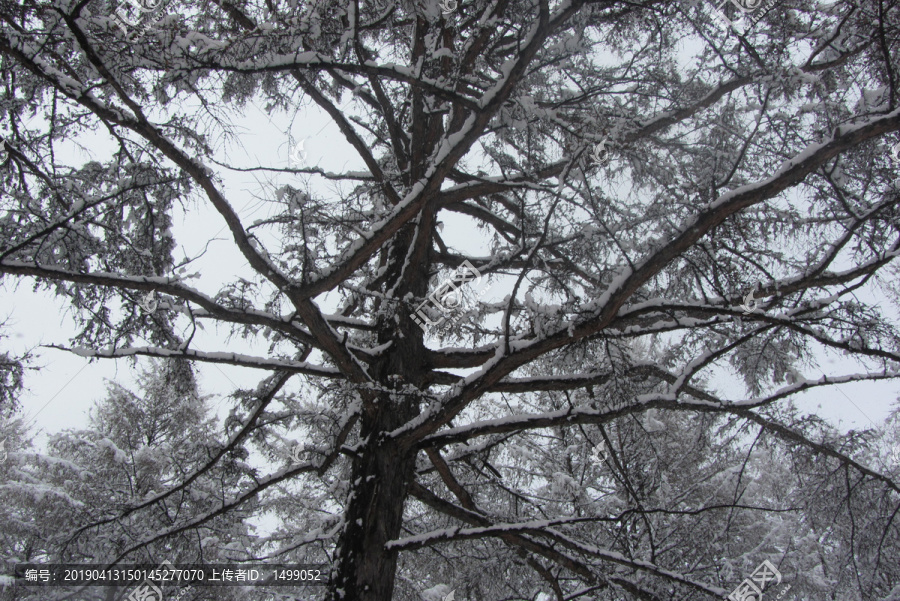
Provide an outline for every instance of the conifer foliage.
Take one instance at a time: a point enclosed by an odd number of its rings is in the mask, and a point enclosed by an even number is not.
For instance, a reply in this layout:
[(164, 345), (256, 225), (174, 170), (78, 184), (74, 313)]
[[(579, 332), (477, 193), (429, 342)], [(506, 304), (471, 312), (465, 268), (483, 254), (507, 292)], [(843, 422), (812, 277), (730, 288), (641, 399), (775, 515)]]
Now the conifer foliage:
[[(1, 555), (11, 562), (251, 561), (329, 564), (330, 584), (305, 596), (333, 601), (446, 600), (712, 600), (726, 597), (768, 560), (785, 580), (764, 590), (768, 598), (790, 584), (786, 599), (900, 600), (900, 461), (891, 461), (899, 419), (846, 434), (794, 401), (854, 381), (894, 383), (900, 373), (899, 289), (895, 280), (900, 232), (900, 13), (896, 0), (782, 0), (744, 11), (746, 27), (728, 26), (736, 7), (690, 0), (158, 0), (0, 0), (0, 160), (0, 274), (7, 289), (33, 283), (58, 295), (79, 331), (60, 347), (100, 362), (141, 357), (146, 369), (136, 390), (111, 383), (86, 430), (57, 433), (44, 453), (31, 448), (21, 421), (0, 423), (0, 435), (18, 442), (0, 469)], [(304, 163), (305, 151), (276, 166), (230, 161), (251, 103), (281, 118), (311, 106), (335, 125), (362, 170), (331, 171)], [(213, 216), (247, 265), (217, 265), (218, 286), (191, 278), (195, 257), (178, 258), (178, 220), (198, 210)], [(194, 380), (200, 364), (255, 369), (259, 386), (209, 400)], [(252, 169), (266, 218), (249, 221), (226, 174)], [(0, 364), (0, 409), (12, 411), (23, 381), (24, 357)], [(262, 593), (200, 587), (181, 598), (264, 599)], [(15, 599), (71, 599), (85, 591), (16, 588)], [(221, 334), (216, 349), (195, 344), (199, 328)], [(128, 591), (106, 588), (95, 598), (115, 601)], [(223, 402), (229, 417), (218, 421), (210, 412)], [(268, 185), (287, 172), (293, 185)]]

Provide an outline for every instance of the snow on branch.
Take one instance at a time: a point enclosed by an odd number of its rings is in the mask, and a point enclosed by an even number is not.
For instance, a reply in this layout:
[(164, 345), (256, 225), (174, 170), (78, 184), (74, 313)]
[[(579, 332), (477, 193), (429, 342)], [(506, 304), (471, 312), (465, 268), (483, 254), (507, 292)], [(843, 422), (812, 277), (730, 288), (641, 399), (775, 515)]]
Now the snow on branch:
[(265, 358), (230, 352), (204, 352), (191, 349), (175, 350), (151, 346), (126, 348), (110, 350), (98, 350), (82, 347), (68, 348), (55, 345), (48, 345), (48, 347), (71, 352), (85, 358), (118, 358), (138, 356), (190, 359), (203, 362), (225, 364), (269, 370), (275, 370), (329, 378), (343, 378), (340, 371), (334, 368), (325, 367), (303, 362)]

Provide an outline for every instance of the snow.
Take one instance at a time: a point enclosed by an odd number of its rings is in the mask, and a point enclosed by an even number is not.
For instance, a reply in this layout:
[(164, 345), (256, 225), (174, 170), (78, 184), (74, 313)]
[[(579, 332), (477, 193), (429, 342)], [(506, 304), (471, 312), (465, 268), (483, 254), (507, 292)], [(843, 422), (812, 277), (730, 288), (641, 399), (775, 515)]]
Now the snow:
[(73, 507), (85, 507), (84, 503), (72, 497), (65, 491), (49, 484), (39, 483), (29, 483), (18, 481), (19, 482), (4, 483), (0, 484), (0, 491), (4, 491), (11, 494), (15, 493), (21, 495), (31, 498), (38, 503), (42, 502), (46, 496), (55, 496), (65, 501)]
[(145, 346), (143, 347), (129, 347), (117, 349), (98, 350), (81, 347), (66, 349), (80, 356), (87, 358), (103, 357), (107, 358), (116, 357), (128, 357), (140, 355), (145, 355), (161, 357), (178, 357), (185, 356), (204, 361), (228, 363), (250, 367), (265, 369), (284, 369), (304, 373), (314, 373), (321, 376), (332, 377), (337, 377), (342, 374), (337, 368), (317, 365), (306, 362), (299, 362), (281, 359), (260, 357), (232, 352), (203, 352), (190, 349), (176, 350), (161, 347)]
[(113, 441), (107, 438), (102, 438), (96, 442), (98, 447), (110, 450), (113, 454), (113, 460), (117, 463), (123, 464), (127, 462), (127, 456), (125, 452), (115, 445)]
[(455, 591), (448, 585), (441, 583), (422, 591), (421, 595), (424, 601), (446, 601), (448, 597)]
[[(627, 305), (623, 292), (631, 290), (648, 280), (648, 262), (659, 256), (661, 249), (679, 234), (672, 223), (667, 231), (663, 225), (657, 231), (650, 229), (649, 235), (659, 234), (654, 247), (644, 243), (651, 236), (618, 229), (618, 234), (631, 239), (621, 241), (624, 252), (631, 253), (634, 250), (647, 258), (631, 267), (621, 260), (600, 256), (591, 275), (603, 281), (598, 293), (574, 309), (581, 313), (569, 319), (568, 314), (574, 313), (571, 302), (563, 306), (556, 302), (546, 301), (542, 290), (525, 292), (526, 317), (534, 318), (536, 335), (515, 330), (509, 340), (472, 350), (468, 348), (446, 348), (433, 352), (433, 356), (446, 357), (454, 353), (466, 358), (481, 355), (475, 372), (462, 377), (443, 394), (424, 399), (422, 413), (390, 434), (397, 436), (432, 419), (439, 418), (441, 424), (454, 425), (438, 431), (427, 438), (424, 443), (455, 444), (458, 441), (474, 439), (471, 445), (450, 446), (451, 452), (461, 455), (483, 450), (491, 451), (507, 434), (519, 429), (535, 429), (578, 422), (590, 424), (602, 423), (614, 410), (608, 407), (600, 409), (578, 404), (585, 401), (582, 391), (572, 395), (571, 405), (558, 410), (542, 411), (550, 406), (540, 394), (521, 402), (515, 395), (492, 395), (485, 399), (485, 402), (469, 404), (481, 396), (490, 395), (492, 385), (574, 381), (576, 378), (589, 378), (600, 373), (569, 373), (585, 369), (573, 362), (557, 361), (545, 352), (570, 344), (570, 349), (578, 346), (586, 336), (598, 333), (596, 328), (604, 327), (600, 334), (613, 345), (620, 341), (621, 336), (641, 335), (645, 340), (654, 334), (671, 328), (699, 328), (729, 322), (738, 328), (752, 327), (752, 324), (735, 324), (733, 316), (719, 315), (705, 317), (714, 312), (734, 304), (734, 299), (728, 295), (727, 287), (720, 298), (704, 298), (702, 302), (690, 298), (688, 293), (679, 294), (676, 302), (661, 297), (649, 298), (640, 295), (640, 302)], [(435, 197), (437, 186), (428, 179), (445, 172), (458, 161), (479, 159), (474, 132), (481, 126), (480, 115), (470, 114), (462, 128), (437, 145), (427, 164), (423, 166), (427, 175), (417, 182), (403, 180), (404, 189), (397, 192), (399, 203), (393, 204), (394, 197), (386, 201), (374, 198), (370, 216), (371, 226), (356, 238), (348, 226), (349, 235), (354, 240), (334, 253), (338, 258), (332, 263), (323, 262), (312, 266), (313, 283), (338, 284), (335, 274), (346, 264), (357, 275), (365, 271), (359, 279), (367, 279), (355, 289), (365, 294), (365, 286), (370, 283), (373, 272), (376, 277), (388, 272), (388, 266), (374, 266), (373, 254), (380, 251), (381, 241), (416, 217), (416, 213)], [(409, 84), (393, 84), (431, 71), (431, 64), (420, 58), (414, 65), (368, 61), (361, 67), (355, 64), (344, 65), (346, 69), (326, 55), (313, 51), (292, 52), (301, 37), (320, 48), (316, 41), (316, 20), (322, 16), (314, 14), (318, 9), (317, 5), (302, 4), (296, 19), (287, 31), (275, 22), (260, 22), (259, 29), (249, 39), (251, 48), (260, 41), (252, 38), (264, 32), (276, 33), (280, 41), (288, 40), (283, 46), (258, 45), (266, 51), (239, 53), (238, 56), (247, 57), (238, 63), (252, 69), (277, 69), (282, 65), (310, 65), (313, 72), (322, 72), (325, 67), (335, 73), (346, 74), (347, 78), (354, 78), (351, 86), (358, 86), (350, 91), (360, 93), (365, 84), (357, 84), (357, 80), (370, 76), (388, 80), (391, 85), (399, 89)], [(669, 424), (673, 425), (665, 437), (657, 436), (650, 442), (662, 444), (676, 437), (673, 418), (676, 418), (674, 401), (680, 400), (681, 390), (688, 380), (703, 368), (706, 360), (712, 358), (711, 352), (699, 353), (686, 346), (683, 357), (660, 357), (660, 362), (675, 375), (675, 382), (663, 386), (638, 390), (647, 394), (637, 395), (637, 400), (644, 406), (633, 408), (633, 416), (643, 419), (647, 430), (663, 432)], [(363, 398), (365, 395), (367, 409), (372, 409), (370, 397), (373, 391), (384, 391), (382, 385), (371, 382), (334, 385), (329, 382), (319, 389), (303, 390), (303, 392), (335, 391), (335, 404), (322, 411), (321, 422), (327, 424), (327, 430), (319, 437), (312, 436), (309, 449), (326, 456), (339, 450), (366, 451), (368, 441), (355, 439), (357, 429), (348, 429), (351, 434), (347, 440), (338, 437), (334, 443), (336, 431), (354, 424), (357, 417), (363, 413)], [(315, 351), (315, 356), (325, 365), (234, 352), (199, 352), (198, 350), (173, 350), (154, 346), (109, 349), (106, 350), (93, 350), (82, 345), (70, 350), (81, 358), (130, 357), (142, 353), (156, 356), (188, 356), (202, 361), (221, 362), (270, 370), (272, 369), (292, 370), (326, 378), (341, 378), (340, 370), (329, 366), (320, 351)], [(467, 536), (492, 535), (535, 528), (551, 533), (554, 547), (577, 549), (579, 554), (647, 571), (649, 574), (659, 574), (657, 567), (632, 560), (599, 547), (591, 547), (567, 539), (568, 533), (559, 533), (551, 529), (553, 525), (574, 523), (563, 519), (500, 524), (486, 528), (450, 528), (417, 534), (419, 530), (413, 530), (413, 535), (393, 542), (396, 548), (434, 543)], [(500, 120), (500, 125), (514, 125), (523, 128), (533, 118), (544, 118), (538, 102), (547, 103), (549, 98), (524, 84), (516, 87), (516, 91), (509, 90), (511, 80), (528, 66), (524, 62), (514, 57), (502, 63), (499, 76), (476, 102), (481, 108), (492, 109), (502, 99), (505, 105), (504, 110), (518, 103), (519, 113), (511, 113)], [(187, 303), (174, 308), (184, 313), (191, 311), (198, 317), (210, 317), (217, 306), (214, 299), (184, 285), (184, 277), (150, 277), (104, 274), (102, 271), (87, 274), (65, 272), (54, 266), (40, 268), (45, 274), (58, 275), (60, 279), (81, 278), (75, 281), (88, 281), (103, 286), (105, 278), (110, 278), (110, 284), (145, 292), (148, 288), (159, 285), (161, 292), (179, 293), (190, 299), (190, 303), (198, 303), (206, 306), (195, 309)], [(453, 182), (441, 190), (440, 194), (457, 194), (460, 199), (478, 186), (492, 187), (504, 194), (504, 188), (512, 189), (515, 194), (524, 189), (541, 190), (544, 194), (553, 190), (524, 181), (534, 174), (517, 171), (518, 165), (503, 166), (505, 176), (488, 176), (466, 183)], [(345, 480), (348, 472), (343, 469), (350, 461), (347, 457), (340, 458), (340, 464), (315, 483), (319, 494), (324, 488), (328, 492), (320, 497), (323, 511), (331, 511), (342, 499), (359, 493), (347, 489), (362, 482), (371, 482), (375, 477), (357, 478), (352, 483)], [(602, 110), (601, 114), (620, 116), (610, 117), (601, 125), (619, 133), (623, 142), (633, 135), (631, 141), (636, 141), (634, 155), (630, 158), (635, 174), (639, 174), (642, 161), (651, 163), (651, 156), (643, 153), (662, 153), (663, 146), (650, 145), (647, 149), (639, 146), (642, 134), (634, 134), (634, 126), (626, 106), (622, 110)], [(547, 463), (534, 488), (526, 492), (533, 492), (540, 485), (561, 495), (576, 491), (585, 484), (557, 464)], [(746, 185), (713, 199), (707, 211), (714, 211), (724, 203), (734, 203), (737, 209), (757, 200), (771, 191), (767, 188), (779, 174), (756, 183)], [(173, 28), (171, 45), (183, 49), (186, 57), (188, 53), (200, 54), (223, 46), (219, 42), (184, 27)], [(362, 310), (351, 313), (351, 317), (335, 314), (323, 315), (332, 335), (344, 334), (336, 331), (343, 326), (370, 330), (377, 321), (385, 316), (397, 319), (397, 315), (386, 312), (378, 317), (367, 316)], [(776, 318), (786, 321), (793, 320), (805, 310), (804, 317), (813, 319), (818, 316), (807, 309), (818, 308), (823, 315), (833, 304), (839, 303), (844, 296), (831, 289), (820, 298), (810, 300), (811, 294), (804, 297), (805, 306), (786, 310)], [(272, 312), (254, 310), (240, 311), (273, 329), (279, 328), (282, 333), (294, 328), (306, 336), (311, 335), (297, 318), (292, 319), (292, 314), (276, 314), (280, 309), (272, 309)], [(251, 498), (249, 488), (232, 495), (223, 491), (221, 496), (201, 494), (192, 490), (199, 500), (205, 497), (217, 507), (205, 507), (210, 510), (205, 516), (178, 516), (178, 523), (171, 526), (183, 528), (187, 519), (196, 523), (219, 509), (219, 502), (234, 507)], [(279, 472), (265, 477), (260, 482), (264, 488), (269, 483), (269, 492), (283, 485), (291, 477), (329, 466), (313, 462), (281, 469)], [(790, 385), (778, 390), (775, 396), (788, 394), (819, 385), (833, 384), (840, 381), (855, 381), (856, 376), (843, 376), (839, 378), (823, 378), (822, 380), (808, 380), (801, 373), (791, 373)], [(395, 350), (391, 342), (374, 346), (377, 342), (368, 331), (359, 335), (356, 343), (347, 345), (357, 355), (379, 356)], [(792, 169), (800, 175), (805, 168), (800, 163), (807, 161), (816, 153), (832, 152), (826, 148), (830, 142), (813, 145), (781, 165), (779, 173), (783, 174)], [(672, 106), (659, 99), (652, 103), (664, 109), (652, 116), (648, 113), (642, 124), (649, 129), (675, 118), (678, 111), (670, 110)], [(434, 28), (427, 28), (427, 45), (430, 48), (439, 48), (429, 58), (454, 58), (459, 55), (459, 49), (440, 48), (442, 37)], [(635, 222), (637, 230), (649, 229), (656, 225), (649, 223), (647, 229), (640, 221), (642, 208), (639, 203), (635, 207), (624, 207), (622, 214), (613, 206), (612, 215), (627, 215), (621, 220), (620, 227), (628, 227)], [(296, 546), (298, 540), (314, 541), (332, 538), (340, 524), (328, 533), (329, 525), (311, 528), (301, 538), (291, 537), (290, 544)], [(698, 234), (708, 231), (702, 229), (712, 223), (708, 214), (698, 218), (685, 217), (681, 233), (693, 230), (691, 233)], [(109, 452), (111, 464), (126, 462), (126, 454), (109, 439), (103, 439), (95, 444)], [(488, 29), (496, 28), (503, 32), (504, 21), (491, 15), (491, 9), (471, 15)], [(575, 50), (583, 42), (577, 37), (563, 34), (550, 42), (560, 51)], [(602, 245), (611, 241), (603, 237), (613, 235), (599, 230), (596, 226), (585, 227), (582, 233), (595, 239), (584, 242)], [(608, 90), (613, 98), (625, 98), (645, 85), (645, 82)], [(518, 357), (510, 357), (509, 353), (518, 353), (524, 356), (533, 349), (535, 354), (547, 357), (546, 363), (523, 364)], [(347, 172), (333, 177), (366, 179), (361, 188), (373, 187), (370, 183), (374, 175), (368, 171)], [(271, 273), (277, 273), (275, 264), (256, 240), (250, 239), (249, 244), (257, 249)], [(15, 34), (10, 34), (14, 46), (25, 46), (30, 54), (39, 50), (39, 46)], [(839, 169), (834, 172), (834, 182), (840, 183), (854, 180), (849, 165), (843, 175)], [(553, 371), (556, 367), (569, 368), (565, 375), (547, 377), (536, 376), (543, 368)], [(534, 22), (522, 26), (530, 29), (525, 46), (533, 45), (539, 28)], [(440, 594), (442, 601), (451, 591), (448, 585), (438, 584), (425, 592)], [(828, 109), (827, 103), (808, 102), (800, 110), (814, 112)], [(541, 453), (523, 446), (522, 457), (528, 456), (528, 461), (540, 462)], [(565, 0), (553, 6), (554, 18), (569, 8), (572, 2)], [(51, 75), (70, 87), (81, 85), (54, 70)], [(432, 81), (422, 78), (423, 85), (451, 86), (449, 77)], [(878, 91), (863, 91), (867, 103), (881, 102)], [(743, 400), (735, 407), (749, 407), (767, 401), (768, 398)], [(801, 325), (792, 331), (798, 335), (806, 333), (823, 333), (825, 330), (811, 327), (805, 331)], [(94, 200), (76, 200), (71, 209), (72, 215)], [(36, 488), (27, 491), (29, 495), (40, 495), (43, 498), (56, 493)], [(79, 89), (87, 105), (89, 102), (108, 102), (108, 99), (101, 100)], [(636, 317), (628, 322), (634, 325), (619, 326), (614, 320), (617, 309), (619, 318)], [(514, 218), (503, 218), (503, 224), (515, 230), (521, 224)], [(123, 178), (117, 183), (121, 189), (134, 184), (133, 178)], [(567, 125), (565, 108), (561, 109), (557, 127)], [(386, 170), (392, 183), (401, 181), (391, 167)], [(848, 337), (842, 341), (853, 348), (861, 343), (857, 339)], [(704, 317), (679, 317), (690, 308)], [(496, 266), (501, 260), (499, 250), (497, 256), (489, 256), (485, 260)], [(427, 520), (411, 524), (412, 528), (429, 529)], [(227, 70), (238, 64), (237, 59), (231, 65), (228, 56), (221, 57)], [(221, 309), (226, 315), (235, 318), (240, 309)], [(760, 103), (752, 101), (743, 110), (760, 110)], [(676, 572), (665, 573), (668, 579), (683, 579), (686, 577)], [(654, 363), (628, 360), (628, 366), (653, 365)], [(678, 166), (670, 169), (679, 176), (694, 175), (686, 170), (682, 173)], [(690, 401), (694, 408), (710, 406), (710, 402)], [(683, 96), (686, 102), (698, 102), (703, 100), (689, 94)], [(352, 10), (351, 23), (358, 25), (355, 5), (348, 9)], [(39, 69), (51, 73), (52, 65), (38, 63)], [(859, 374), (858, 379), (873, 379), (880, 374)], [(292, 423), (286, 425), (292, 428), (298, 420), (291, 414), (285, 418)], [(851, 131), (862, 124), (845, 125), (841, 131)], [(410, 261), (402, 268), (411, 270), (420, 267)], [(204, 540), (224, 548), (225, 542), (211, 539)], [(867, 122), (878, 126), (873, 129), (888, 127), (874, 119)], [(212, 175), (212, 170), (196, 162), (205, 174)], [(528, 375), (518, 378), (506, 374), (514, 374), (520, 366), (521, 373)], [(564, 447), (578, 448), (571, 440), (564, 440)], [(563, 189), (563, 175), (556, 178), (559, 190)], [(342, 40), (351, 41), (350, 31), (344, 31)], [(553, 232), (547, 243), (554, 243), (559, 232)], [(295, 521), (305, 529), (309, 523), (304, 519)], [(402, 54), (385, 55), (402, 62)], [(436, 583), (436, 576), (429, 575), (428, 586)], [(900, 251), (885, 252), (885, 256), (898, 256)], [(392, 302), (396, 300), (389, 291), (384, 297)], [(405, 295), (405, 301), (414, 302), (412, 293)], [(37, 268), (35, 265), (21, 264), (23, 269)], [(891, 374), (895, 373), (900, 364), (891, 365)], [(364, 372), (367, 365), (361, 361), (357, 365)], [(433, 13), (437, 11), (432, 3), (426, 9)], [(507, 57), (489, 63), (495, 67)], [(543, 342), (556, 336), (552, 346)], [(7, 262), (7, 268), (15, 268), (15, 261)], [(519, 518), (509, 514), (505, 519), (515, 521)], [(492, 403), (497, 398), (503, 396), (502, 404)], [(326, 301), (323, 301), (330, 311), (337, 311)], [(674, 407), (660, 416), (663, 407)], [(305, 410), (316, 403), (302, 403)], [(521, 437), (524, 445), (531, 432)], [(727, 152), (716, 155), (716, 158), (726, 158)], [(376, 407), (379, 410), (389, 411), (392, 407)], [(136, 214), (127, 215), (130, 221), (138, 217)], [(767, 324), (784, 327), (796, 324)], [(604, 324), (597, 323), (600, 316), (606, 320)], [(268, 434), (265, 430), (259, 432), (264, 439)], [(427, 232), (416, 230), (416, 235), (425, 235)], [(590, 347), (594, 341), (587, 341), (583, 346)], [(228, 349), (245, 350), (237, 347), (219, 347)], [(633, 219), (627, 213), (632, 210), (636, 217)], [(560, 340), (561, 335), (567, 335), (569, 340)], [(622, 172), (623, 179), (628, 177), (627, 171)], [(438, 102), (428, 108), (434, 111)], [(511, 158), (510, 163), (517, 163), (517, 158)], [(129, 118), (123, 109), (122, 118)], [(17, 462), (23, 454), (16, 453)], [(233, 542), (230, 548), (240, 548)], [(574, 252), (572, 256), (576, 258), (582, 257)], [(446, 524), (442, 522), (434, 522), (437, 526)], [(523, 110), (527, 118), (520, 118)], [(155, 492), (148, 498), (153, 501)], [(798, 282), (804, 275), (796, 276)], [(518, 446), (518, 439), (511, 443)], [(423, 67), (429, 63), (429, 71)], [(91, 73), (91, 65), (85, 67)], [(585, 252), (591, 252), (592, 248), (586, 248)], [(656, 285), (645, 287), (641, 292)], [(383, 208), (377, 203), (385, 202)], [(403, 391), (411, 390), (405, 385)], [(679, 132), (671, 132), (673, 135), (680, 135)], [(823, 277), (832, 277), (828, 272)], [(547, 120), (543, 124), (551, 126)], [(371, 196), (379, 196), (379, 191)], [(443, 385), (436, 389), (444, 390)]]
[(730, 190), (722, 194), (718, 199), (711, 203), (710, 207), (714, 209), (738, 200), (737, 198), (770, 186), (789, 172), (801, 166), (805, 162), (809, 161), (818, 153), (831, 146), (838, 137), (848, 137), (852, 134), (867, 129), (871, 129), (890, 122), (900, 116), (900, 107), (889, 113), (841, 125), (829, 139), (823, 142), (810, 144), (803, 150), (790, 159), (784, 161), (768, 178)]

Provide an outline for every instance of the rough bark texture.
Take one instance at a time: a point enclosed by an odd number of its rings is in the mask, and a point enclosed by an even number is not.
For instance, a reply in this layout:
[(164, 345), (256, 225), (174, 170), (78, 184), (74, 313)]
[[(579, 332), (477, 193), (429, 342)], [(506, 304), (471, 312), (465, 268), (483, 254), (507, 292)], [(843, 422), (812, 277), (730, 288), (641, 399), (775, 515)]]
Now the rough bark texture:
[[(349, 601), (388, 601), (393, 595), (398, 552), (385, 550), (385, 544), (400, 537), (404, 506), (414, 474), (416, 450), (405, 447), (387, 435), (417, 415), (420, 409), (419, 396), (405, 393), (404, 386), (410, 382), (420, 389), (425, 371), (422, 332), (411, 320), (405, 310), (398, 313), (400, 328), (394, 318), (394, 311), (389, 310), (380, 317), (378, 332), (379, 343), (393, 342), (385, 356), (371, 366), (372, 373), (386, 389), (396, 391), (379, 394), (375, 403), (365, 404), (360, 425), (360, 438), (364, 441), (353, 464), (349, 481), (360, 484), (353, 487), (348, 500), (344, 529), (339, 540), (337, 551), (338, 576), (332, 582), (329, 599)], [(387, 254), (391, 261), (384, 278), (386, 288), (393, 286), (402, 276), (399, 270), (413, 237), (413, 228), (405, 228), (398, 236)], [(404, 286), (416, 286), (420, 297), (428, 285), (427, 269), (420, 269)]]
[[(350, 498), (346, 515), (347, 524), (339, 542), (338, 578), (333, 583), (332, 599), (343, 599), (351, 601), (384, 601), (392, 598), (398, 553), (385, 551), (385, 543), (397, 538), (401, 531), (403, 509), (414, 467), (414, 453), (402, 454), (395, 443), (385, 444), (370, 442), (361, 453), (360, 458), (354, 462), (351, 479), (360, 483)], [(363, 433), (372, 435), (370, 441), (397, 420), (388, 416), (392, 412), (386, 403), (385, 410), (379, 413), (374, 423), (363, 423)]]

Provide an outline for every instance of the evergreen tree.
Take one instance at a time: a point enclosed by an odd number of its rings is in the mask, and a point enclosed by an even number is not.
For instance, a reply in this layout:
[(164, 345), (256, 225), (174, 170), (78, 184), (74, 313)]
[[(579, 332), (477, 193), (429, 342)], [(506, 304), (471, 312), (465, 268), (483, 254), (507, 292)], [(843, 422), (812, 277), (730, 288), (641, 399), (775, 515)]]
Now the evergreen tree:
[[(2, 490), (16, 511), (11, 540), (17, 557), (118, 563), (162, 556), (205, 561), (235, 554), (271, 562), (327, 562), (328, 588), (311, 592), (330, 601), (574, 599), (663, 601), (722, 599), (768, 561), (785, 579), (766, 588), (767, 598), (789, 583), (797, 599), (900, 600), (898, 468), (878, 456), (895, 432), (840, 432), (792, 404), (801, 393), (851, 382), (895, 381), (900, 367), (896, 258), (900, 253), (900, 99), (900, 9), (893, 0), (748, 2), (737, 7), (675, 0), (303, 0), (180, 0), (123, 7), (112, 0), (0, 1), (4, 133), (0, 204), (0, 275), (9, 282), (31, 277), (69, 306), (79, 333), (64, 348), (96, 360), (150, 357), (176, 361), (156, 366), (136, 395), (114, 384), (88, 431), (58, 434), (48, 453), (20, 466)], [(280, 119), (305, 103), (326, 114), (365, 169), (334, 172), (307, 165), (234, 164), (226, 152), (252, 102)], [(201, 206), (221, 224), (252, 275), (224, 263), (225, 280), (198, 284), (188, 270), (200, 256), (176, 260), (173, 223)], [(205, 419), (188, 363), (258, 369), (260, 386), (231, 395), (229, 418), (218, 426)], [(246, 169), (259, 176), (264, 219), (247, 220), (223, 174)], [(59, 147), (89, 132), (105, 138), (87, 161)], [(206, 322), (228, 334), (215, 349), (198, 349), (193, 334)], [(245, 519), (277, 519), (272, 530), (253, 536)], [(820, 367), (821, 359), (839, 355), (856, 368)], [(307, 178), (285, 186), (284, 172)]]

